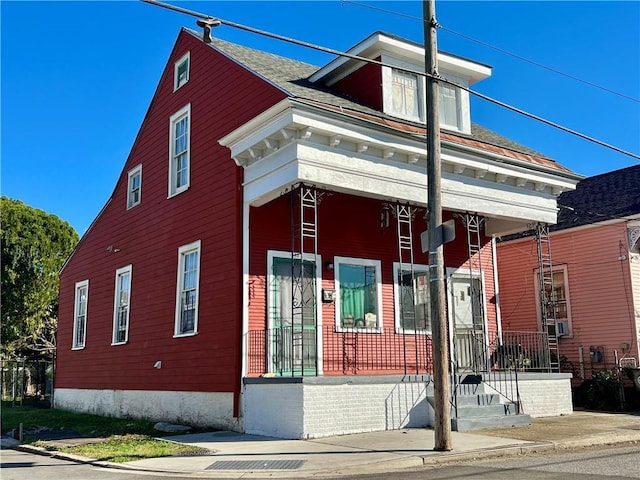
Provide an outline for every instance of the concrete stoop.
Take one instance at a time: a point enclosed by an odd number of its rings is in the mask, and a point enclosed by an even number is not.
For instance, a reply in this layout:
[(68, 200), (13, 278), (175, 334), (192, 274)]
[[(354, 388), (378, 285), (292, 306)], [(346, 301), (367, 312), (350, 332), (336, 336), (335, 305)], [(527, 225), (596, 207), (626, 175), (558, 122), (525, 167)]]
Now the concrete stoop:
[[(494, 391), (479, 379), (479, 383), (459, 383), (456, 393), (457, 416), (456, 409), (452, 407), (451, 416), (451, 427), (453, 431), (467, 431), (481, 429), (531, 425), (531, 416), (519, 412), (518, 403), (510, 401)], [(427, 400), (433, 406), (433, 386), (427, 392)]]

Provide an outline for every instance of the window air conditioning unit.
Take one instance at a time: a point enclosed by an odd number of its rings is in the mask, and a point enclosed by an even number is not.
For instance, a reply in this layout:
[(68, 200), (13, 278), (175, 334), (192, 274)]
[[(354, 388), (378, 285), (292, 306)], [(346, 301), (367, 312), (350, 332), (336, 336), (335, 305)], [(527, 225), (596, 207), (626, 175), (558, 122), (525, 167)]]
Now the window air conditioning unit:
[(565, 321), (559, 321), (557, 322), (556, 323), (556, 331), (557, 337), (561, 337), (569, 335), (569, 331), (567, 322)]

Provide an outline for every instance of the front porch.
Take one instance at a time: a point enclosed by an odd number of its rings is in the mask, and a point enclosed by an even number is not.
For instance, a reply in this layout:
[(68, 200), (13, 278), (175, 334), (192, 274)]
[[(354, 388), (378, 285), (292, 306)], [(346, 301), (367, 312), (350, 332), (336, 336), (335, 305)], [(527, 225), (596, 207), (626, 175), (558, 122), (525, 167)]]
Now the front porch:
[[(428, 400), (432, 379), (430, 375), (407, 376), (403, 375), (355, 375), (351, 376), (283, 377), (264, 378), (248, 377), (244, 379), (244, 411), (243, 428), (245, 433), (292, 439), (318, 438), (335, 435), (407, 428), (420, 428), (433, 426), (434, 412)], [(524, 372), (519, 374), (519, 385), (521, 401), (524, 409), (533, 417), (556, 416), (572, 413), (570, 374), (560, 373), (530, 373)], [(497, 380), (506, 381), (508, 373), (498, 373)]]
[[(316, 338), (322, 338), (322, 348), (314, 348), (315, 335), (299, 333), (299, 342), (291, 327), (250, 331), (247, 336), (248, 370), (244, 382), (244, 430), (249, 433), (288, 438), (310, 438), (370, 431), (433, 426), (434, 413), (430, 400), (433, 391), (431, 335), (364, 329), (340, 331), (333, 325), (324, 325)], [(502, 336), (491, 334), (487, 341), (470, 334), (456, 336), (451, 358), (475, 358), (474, 364), (462, 365), (460, 361), (450, 361), (451, 413), (454, 431), (529, 423), (530, 417), (562, 415), (572, 413), (570, 374), (551, 372), (551, 364), (546, 347), (548, 340), (545, 332), (502, 332)]]

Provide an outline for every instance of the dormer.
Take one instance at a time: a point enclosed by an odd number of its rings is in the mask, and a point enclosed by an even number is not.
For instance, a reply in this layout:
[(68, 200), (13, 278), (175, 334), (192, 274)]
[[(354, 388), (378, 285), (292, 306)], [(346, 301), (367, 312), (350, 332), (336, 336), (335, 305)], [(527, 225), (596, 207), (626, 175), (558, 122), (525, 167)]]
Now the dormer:
[[(426, 99), (425, 77), (412, 72), (424, 72), (424, 46), (383, 32), (376, 32), (350, 49), (347, 53), (356, 56), (376, 60), (388, 66), (372, 64), (346, 57), (339, 57), (320, 69), (308, 79), (313, 82), (326, 85), (342, 92), (386, 114), (406, 120), (422, 123), (425, 121)], [(439, 83), (439, 114), (441, 129), (470, 134), (471, 127), (469, 93), (465, 90), (443, 83)], [(438, 73), (443, 77), (465, 87), (469, 86), (491, 75), (491, 67), (458, 56), (438, 51)]]

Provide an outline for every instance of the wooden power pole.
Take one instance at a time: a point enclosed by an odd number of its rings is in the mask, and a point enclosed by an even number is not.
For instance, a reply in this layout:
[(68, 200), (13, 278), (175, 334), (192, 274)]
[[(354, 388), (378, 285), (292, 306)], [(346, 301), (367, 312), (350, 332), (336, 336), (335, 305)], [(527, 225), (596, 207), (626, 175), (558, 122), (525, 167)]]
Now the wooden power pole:
[(441, 150), (438, 102), (438, 83), (435, 79), (438, 73), (437, 66), (437, 48), (435, 8), (435, 0), (423, 0), (424, 37), (425, 43), (426, 101), (427, 184), (428, 222), (431, 311), (433, 349), (434, 410), (435, 414), (435, 450), (442, 451), (452, 450), (451, 431), (451, 420), (449, 396), (449, 382), (447, 328), (445, 304), (444, 267), (441, 190)]

